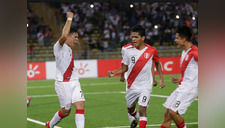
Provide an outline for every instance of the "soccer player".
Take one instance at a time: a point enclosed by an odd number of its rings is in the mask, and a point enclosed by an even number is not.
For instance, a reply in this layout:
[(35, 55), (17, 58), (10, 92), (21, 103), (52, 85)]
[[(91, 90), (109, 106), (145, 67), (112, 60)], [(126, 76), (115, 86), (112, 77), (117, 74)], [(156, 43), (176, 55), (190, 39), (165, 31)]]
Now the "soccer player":
[[(132, 47), (134, 47), (136, 46), (133, 46), (133, 42), (130, 43), (123, 46), (121, 51), (122, 57), (122, 59), (126, 50)], [(155, 79), (154, 66), (153, 64), (152, 67), (152, 72), (153, 80), (153, 84), (155, 87), (158, 83)], [(125, 77), (123, 72), (121, 75), (120, 81), (123, 82), (125, 81), (126, 71), (125, 73)], [(145, 46), (150, 47), (151, 47), (151, 46), (145, 43), (144, 42)], [(156, 63), (159, 67), (160, 65), (157, 64), (161, 64), (160, 63)], [(121, 67), (124, 65), (122, 62)]]
[[(130, 121), (131, 128), (135, 128), (137, 125), (137, 121), (133, 116), (128, 113), (129, 123)], [(133, 44), (133, 42), (130, 43), (123, 46), (121, 51), (122, 57), (123, 58), (125, 51), (130, 48), (135, 47)], [(153, 82), (153, 86), (155, 86), (159, 83), (155, 80), (155, 75), (154, 66), (152, 63), (152, 69), (151, 67), (152, 72)], [(123, 73), (122, 72), (120, 79), (121, 83), (122, 82), (126, 81), (124, 80), (127, 79), (127, 72)], [(157, 66), (161, 66), (160, 63), (157, 62), (155, 63)], [(146, 47), (151, 47), (151, 46), (145, 43), (144, 43)], [(139, 119), (139, 114), (137, 111), (137, 116)], [(124, 64), (122, 62), (121, 66), (122, 68)], [(162, 68), (157, 68), (158, 70)]]
[(189, 27), (185, 26), (179, 26), (176, 32), (176, 37), (175, 42), (177, 43), (178, 47), (178, 48), (182, 48), (184, 49), (182, 52), (180, 63), (181, 72), (181, 76), (179, 77), (172, 77), (172, 82), (174, 83), (178, 83), (178, 86), (174, 92), (169, 96), (164, 104), (163, 104), (166, 108), (166, 109), (162, 123), (161, 127), (159, 128), (170, 128), (172, 120), (175, 122), (178, 128), (186, 128), (185, 124), (184, 119), (181, 115), (185, 113), (187, 109), (196, 98), (198, 94), (198, 48), (192, 44), (190, 40), (192, 35), (191, 30)]
[[(131, 125), (132, 128), (135, 128), (139, 119), (139, 128), (145, 128), (147, 123), (147, 117), (146, 110), (148, 106), (150, 98), (150, 94), (152, 90), (152, 85), (153, 81), (152, 74), (152, 60), (159, 64), (159, 59), (158, 54), (156, 49), (152, 47), (148, 47), (144, 44), (145, 34), (145, 29), (140, 25), (136, 25), (131, 28), (131, 37), (133, 44), (134, 47), (131, 47), (126, 50), (122, 60), (123, 66), (119, 69), (112, 71), (108, 71), (108, 76), (111, 77), (118, 74), (123, 74), (121, 73), (127, 72), (126, 85), (126, 97), (128, 113), (132, 116), (129, 117), (130, 122), (136, 121), (136, 125)], [(158, 69), (161, 81), (160, 82), (160, 87), (162, 88), (165, 86), (162, 73), (161, 65), (156, 64), (157, 68)], [(139, 105), (139, 114), (137, 113), (136, 108), (136, 104), (138, 103)], [(134, 116), (135, 120), (131, 121), (130, 117)]]
[(55, 90), (59, 99), (60, 104), (61, 108), (62, 109), (57, 112), (56, 112), (52, 119), (46, 123), (46, 128), (52, 128), (58, 123), (65, 117), (69, 115), (71, 110), (72, 105), (76, 108), (75, 119), (75, 123), (77, 128), (84, 128), (85, 123), (84, 112), (85, 102), (84, 104), (85, 99), (80, 86), (78, 75), (75, 69), (74, 64), (73, 50), (72, 49), (78, 41), (78, 31), (75, 29), (71, 27), (72, 22), (73, 14), (72, 12), (67, 12), (67, 20), (64, 26), (61, 37), (59, 39), (55, 44), (53, 50), (54, 48), (54, 54), (56, 61), (56, 71), (55, 86)]

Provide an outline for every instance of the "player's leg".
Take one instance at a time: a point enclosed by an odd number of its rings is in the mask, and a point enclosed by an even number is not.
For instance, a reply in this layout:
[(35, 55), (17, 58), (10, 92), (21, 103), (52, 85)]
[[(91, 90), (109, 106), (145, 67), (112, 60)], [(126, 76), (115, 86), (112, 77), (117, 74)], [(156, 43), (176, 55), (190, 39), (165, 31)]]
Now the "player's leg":
[(139, 111), (140, 115), (139, 124), (139, 128), (146, 128), (147, 122), (147, 116), (146, 111), (147, 107), (139, 105)]
[(130, 124), (131, 128), (136, 128), (136, 127), (138, 123), (139, 118), (139, 114), (136, 109), (136, 103), (135, 105), (129, 108), (127, 108), (128, 110), (128, 117)]
[(172, 118), (169, 112), (171, 111), (169, 111), (174, 101), (176, 101), (177, 95), (178, 97), (178, 92), (176, 90), (172, 93), (171, 94), (167, 99), (165, 103), (164, 102), (163, 106), (166, 107), (166, 112), (165, 110), (164, 117), (162, 122), (162, 126), (161, 124), (160, 128), (170, 128), (171, 126)]
[(135, 105), (129, 108), (127, 108), (128, 110), (128, 114), (134, 118), (138, 120), (139, 118), (139, 114), (136, 109), (136, 103)]
[(61, 110), (57, 111), (49, 123), (49, 120), (46, 125), (46, 128), (52, 128), (57, 124), (64, 118), (70, 114), (71, 109), (67, 109), (63, 108)]
[(187, 109), (196, 98), (198, 94), (196, 91), (196, 93), (184, 92), (180, 92), (175, 90), (168, 98), (166, 102), (163, 104), (168, 110), (168, 112), (170, 116), (177, 126), (179, 128), (186, 128), (186, 126), (184, 122), (185, 122), (183, 117), (181, 115), (185, 113)]
[(71, 94), (73, 94), (69, 91), (70, 89), (70, 85), (69, 87), (70, 83), (68, 82), (69, 83), (61, 82), (57, 82), (56, 80), (55, 85), (55, 90), (58, 96), (61, 108), (61, 110), (57, 111), (54, 115), (50, 122), (48, 121), (46, 124), (46, 128), (52, 128), (57, 124), (64, 118), (70, 114), (71, 108), (71, 100), (72, 102)]
[(75, 88), (74, 86), (74, 91), (72, 97), (72, 102), (75, 108), (76, 108), (75, 119), (76, 127), (79, 128), (84, 128), (85, 124), (85, 118), (84, 114), (85, 104), (85, 99), (81, 89), (79, 81), (78, 80), (74, 82)]
[(139, 123), (139, 128), (146, 128), (147, 122), (147, 115), (146, 111), (148, 106), (149, 106), (150, 95), (151, 91), (149, 90), (141, 90), (141, 92), (140, 92), (138, 101), (139, 107), (139, 112), (140, 116)]
[(186, 128), (185, 121), (184, 123), (184, 118), (177, 112), (179, 111), (175, 112), (174, 111), (169, 109), (169, 113), (173, 121), (174, 121), (178, 128)]
[(127, 106), (128, 113), (128, 117), (131, 127), (132, 128), (136, 128), (136, 127), (138, 123), (139, 118), (139, 114), (136, 109), (136, 104), (138, 100), (138, 96), (136, 92), (133, 90), (127, 90), (126, 94)]
[(73, 104), (76, 109), (75, 118), (76, 127), (79, 128), (84, 128), (85, 124), (85, 120), (84, 113), (85, 104), (84, 101), (77, 101), (79, 102), (74, 102)]
[(169, 112), (169, 108), (168, 110), (167, 108), (164, 114), (164, 118), (162, 122), (162, 126), (161, 124), (160, 128), (170, 128), (171, 126), (172, 119)]

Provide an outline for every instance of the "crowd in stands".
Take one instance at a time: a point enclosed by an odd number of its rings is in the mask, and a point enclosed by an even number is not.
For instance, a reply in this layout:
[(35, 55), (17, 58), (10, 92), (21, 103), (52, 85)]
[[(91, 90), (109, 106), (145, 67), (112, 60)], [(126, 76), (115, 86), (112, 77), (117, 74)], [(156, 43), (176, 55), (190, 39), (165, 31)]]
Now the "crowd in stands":
[(52, 31), (50, 27), (45, 24), (44, 19), (43, 17), (39, 17), (34, 14), (28, 3), (27, 10), (27, 36), (28, 44), (29, 42), (31, 46), (33, 46), (32, 43), (34, 42), (38, 42), (38, 46), (50, 46), (51, 44), (51, 39)]
[[(49, 2), (48, 4), (52, 7), (57, 8), (59, 11), (55, 13), (56, 20), (55, 21), (57, 25), (61, 17), (65, 22), (66, 18), (66, 12), (71, 10), (74, 14), (74, 18), (72, 26), (76, 27), (78, 29), (80, 37), (84, 40), (89, 44), (89, 49), (98, 49), (102, 51), (106, 50), (107, 51), (114, 50), (132, 41), (129, 38), (130, 33), (129, 28), (135, 24), (139, 24), (143, 25), (146, 29), (146, 43), (154, 46), (155, 42), (159, 42), (161, 48), (166, 48), (162, 46), (169, 46), (174, 45), (175, 33), (177, 26), (181, 25), (185, 25), (190, 26), (193, 30), (193, 43), (198, 44), (198, 14), (189, 3), (159, 2), (139, 2), (133, 3), (133, 8), (126, 2), (118, 2), (120, 3), (112, 2), (96, 2), (92, 3), (95, 7), (91, 8), (89, 3), (85, 2), (77, 3), (69, 3)], [(28, 18), (30, 25), (28, 28), (28, 32), (29, 38), (38, 38), (42, 33), (44, 38), (46, 31), (50, 29), (44, 25), (42, 18), (37, 18), (28, 7)], [(96, 40), (90, 37), (96, 29), (100, 36)], [(40, 41), (39, 45), (42, 46), (44, 42)]]

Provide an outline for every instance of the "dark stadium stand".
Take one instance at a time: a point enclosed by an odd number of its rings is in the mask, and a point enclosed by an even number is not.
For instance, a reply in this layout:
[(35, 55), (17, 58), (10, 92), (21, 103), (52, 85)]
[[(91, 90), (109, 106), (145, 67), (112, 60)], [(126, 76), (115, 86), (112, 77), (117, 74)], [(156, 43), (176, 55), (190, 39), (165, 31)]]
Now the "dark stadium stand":
[[(75, 59), (117, 59), (121, 58), (121, 49), (120, 32), (124, 33), (124, 42), (126, 43), (130, 42), (129, 38), (129, 34), (126, 33), (128, 29), (125, 27), (132, 24), (128, 21), (134, 20), (134, 22), (141, 24), (146, 28), (146, 31), (150, 31), (151, 38), (150, 43), (152, 45), (158, 50), (159, 56), (163, 57), (170, 56), (180, 56), (181, 50), (176, 48), (176, 44), (168, 44), (168, 42), (172, 42), (174, 40), (172, 36), (175, 33), (172, 33), (176, 27), (176, 25), (189, 24), (195, 30), (194, 34), (197, 35), (198, 27), (197, 23), (198, 15), (195, 10), (197, 8), (195, 4), (181, 3), (179, 4), (166, 2), (168, 3), (136, 3), (133, 9), (131, 9), (128, 7), (124, 7), (123, 8), (124, 4), (118, 5), (118, 3), (93, 3), (100, 9), (91, 9), (88, 3), (83, 2), (78, 4), (76, 3), (65, 4), (59, 3), (44, 3), (28, 2), (28, 25), (29, 23), (27, 38), (27, 62), (50, 61), (54, 61), (53, 48), (54, 44), (60, 36), (62, 28), (64, 24), (64, 16), (63, 12), (65, 8), (75, 12), (82, 22), (77, 22), (73, 24), (78, 28), (86, 27), (84, 26), (89, 20), (93, 26), (93, 32), (89, 34), (82, 30), (84, 34), (80, 36), (79, 41), (80, 43), (76, 45)], [(44, 27), (52, 29), (51, 44), (48, 46), (39, 46), (36, 35), (38, 30), (34, 30), (30, 27), (35, 26), (39, 26), (35, 28), (37, 29), (39, 27), (41, 18), (43, 18)], [(110, 28), (110, 23), (112, 27), (110, 31), (115, 31), (117, 35), (115, 39), (112, 39), (112, 35), (111, 35), (108, 43), (109, 47), (104, 49), (104, 41), (108, 41), (104, 37), (104, 33), (105, 29), (106, 21), (109, 21), (108, 27)], [(121, 18), (118, 24), (114, 24), (112, 18), (116, 15)], [(59, 23), (60, 24), (56, 23), (56, 19), (55, 12), (59, 12)], [(170, 33), (169, 39), (165, 39), (165, 31)], [(33, 57), (30, 51), (30, 46), (31, 42), (33, 45)], [(85, 9), (90, 11), (90, 15), (84, 14)], [(175, 18), (176, 13), (180, 15), (180, 19), (179, 20)], [(38, 19), (39, 23), (32, 22), (34, 18)], [(194, 36), (196, 39), (193, 39), (196, 45), (197, 43), (197, 36)], [(158, 35), (153, 37), (155, 30)], [(114, 41), (115, 47), (111, 46), (113, 40)], [(100, 20), (96, 20), (96, 16), (99, 16)], [(149, 9), (155, 13), (151, 13), (147, 10)], [(132, 13), (129, 15), (123, 15), (127, 13)], [(103, 17), (101, 22), (100, 18), (102, 15)], [(194, 20), (190, 17), (195, 17), (195, 20)], [(157, 29), (153, 28), (157, 25)], [(136, 18), (132, 19), (133, 15)], [(90, 41), (95, 41), (94, 43)], [(149, 23), (151, 24), (149, 27)]]

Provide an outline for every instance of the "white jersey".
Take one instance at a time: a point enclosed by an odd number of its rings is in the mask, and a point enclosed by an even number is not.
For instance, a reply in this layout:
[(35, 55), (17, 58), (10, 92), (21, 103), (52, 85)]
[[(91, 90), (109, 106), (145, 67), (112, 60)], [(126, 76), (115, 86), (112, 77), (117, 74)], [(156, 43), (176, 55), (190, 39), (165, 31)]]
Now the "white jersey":
[(122, 62), (123, 63), (126, 65), (128, 65), (127, 78), (126, 82), (127, 88), (128, 89), (146, 89), (151, 90), (153, 81), (151, 69), (152, 65), (152, 61), (158, 61), (159, 57), (156, 49), (150, 46), (151, 47), (147, 47), (147, 45), (144, 49), (140, 50), (137, 49), (133, 47), (127, 49), (125, 52)]
[(128, 43), (130, 44), (127, 44), (123, 46), (121, 51), (122, 57), (123, 58), (126, 50), (129, 48), (134, 47), (133, 45), (132, 47), (132, 43)]
[(186, 91), (191, 92), (196, 92), (198, 87), (198, 48), (196, 46), (192, 45), (187, 51), (183, 51), (182, 54), (180, 62), (181, 72), (181, 80), (179, 82), (178, 86), (177, 91), (182, 92)]
[(57, 41), (53, 48), (54, 52), (54, 54), (56, 61), (56, 75), (55, 80), (58, 81), (68, 82), (72, 80), (79, 80), (78, 75), (74, 66), (74, 62), (72, 49), (66, 44), (64, 43), (62, 47), (59, 43), (59, 41)]
[[(130, 44), (127, 44), (123, 46), (121, 51), (122, 57), (123, 58), (126, 50), (129, 48), (135, 47), (131, 45), (133, 44), (132, 43), (128, 43)], [(124, 73), (124, 78), (127, 79), (127, 72)]]

